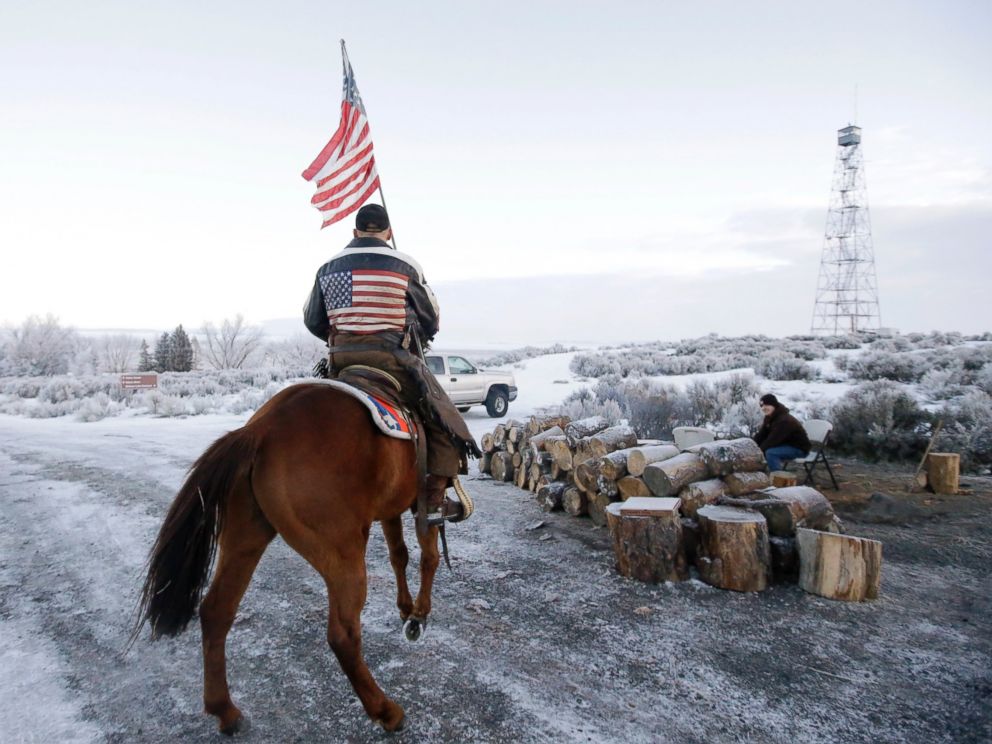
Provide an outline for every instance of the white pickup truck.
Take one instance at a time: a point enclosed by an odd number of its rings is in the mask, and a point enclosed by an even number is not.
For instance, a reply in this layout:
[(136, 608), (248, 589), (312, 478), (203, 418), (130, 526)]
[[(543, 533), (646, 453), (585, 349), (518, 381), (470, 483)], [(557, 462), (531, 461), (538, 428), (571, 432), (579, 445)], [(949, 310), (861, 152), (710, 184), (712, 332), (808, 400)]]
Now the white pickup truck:
[(485, 405), (489, 416), (498, 418), (506, 415), (509, 402), (517, 398), (517, 388), (513, 374), (508, 372), (483, 370), (476, 367), (464, 357), (445, 354), (428, 354), (425, 359), (428, 366), (459, 411), (465, 412), (475, 405)]

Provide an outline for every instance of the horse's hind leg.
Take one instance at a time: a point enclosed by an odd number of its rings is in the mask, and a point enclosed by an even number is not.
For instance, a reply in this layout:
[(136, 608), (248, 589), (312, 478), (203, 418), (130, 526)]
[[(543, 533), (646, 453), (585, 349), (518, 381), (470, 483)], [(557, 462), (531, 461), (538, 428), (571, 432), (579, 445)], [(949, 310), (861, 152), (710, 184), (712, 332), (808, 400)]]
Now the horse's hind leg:
[(204, 668), (204, 703), (206, 712), (218, 717), (220, 731), (232, 735), (241, 727), (243, 719), (240, 711), (231, 700), (226, 677), (226, 638), (235, 618), (236, 611), (261, 556), (276, 533), (258, 509), (251, 494), (245, 487), (232, 494), (225, 511), (217, 568), (209, 591), (203, 600), (199, 610), (202, 633)]
[(404, 539), (401, 515), (392, 519), (383, 521), (381, 525), (388, 547), (390, 561), (396, 577), (397, 587), (397, 606), (399, 610), (401, 620), (406, 621), (413, 609), (413, 602), (407, 581), (406, 572), (409, 560), (409, 554)]
[(385, 695), (372, 676), (362, 656), (360, 615), (366, 600), (367, 581), (363, 542), (356, 543), (356, 548), (346, 553), (335, 551), (321, 571), (328, 588), (329, 612), (327, 634), (328, 641), (339, 662), (370, 718), (379, 723), (388, 731), (395, 731), (403, 726), (404, 710)]
[(440, 562), (440, 556), (438, 548), (438, 527), (431, 527), (422, 535), (418, 530), (417, 537), (421, 548), (420, 571), (420, 584), (416, 600), (413, 607), (413, 611), (405, 627), (405, 632), (407, 639), (413, 641), (418, 640), (432, 608), (432, 592), (435, 575)]

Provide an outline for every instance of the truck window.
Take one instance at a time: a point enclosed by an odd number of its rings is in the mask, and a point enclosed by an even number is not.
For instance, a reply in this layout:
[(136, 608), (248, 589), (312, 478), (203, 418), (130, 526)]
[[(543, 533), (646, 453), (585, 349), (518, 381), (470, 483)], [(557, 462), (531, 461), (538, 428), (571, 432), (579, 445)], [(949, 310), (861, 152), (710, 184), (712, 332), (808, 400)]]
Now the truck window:
[(474, 366), (464, 358), (457, 356), (450, 356), (448, 359), (451, 374), (473, 374), (477, 372)]
[(439, 356), (426, 356), (426, 362), (428, 367), (433, 374), (438, 375), (444, 375), (444, 370), (443, 359)]

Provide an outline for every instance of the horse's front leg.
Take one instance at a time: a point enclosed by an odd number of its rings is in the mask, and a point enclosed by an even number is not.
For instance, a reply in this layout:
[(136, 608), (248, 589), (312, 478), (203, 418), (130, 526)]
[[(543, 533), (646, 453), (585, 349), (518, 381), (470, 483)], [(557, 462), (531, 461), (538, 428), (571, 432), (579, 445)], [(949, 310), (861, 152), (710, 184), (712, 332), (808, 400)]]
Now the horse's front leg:
[(438, 537), (439, 531), (437, 525), (428, 528), (424, 534), (417, 532), (418, 541), (421, 548), (420, 575), (420, 585), (412, 613), (406, 623), (405, 628), (406, 637), (412, 641), (419, 639), (431, 610), (432, 592), (435, 575), (440, 561), (438, 546)]
[(405, 622), (413, 612), (413, 602), (407, 581), (406, 572), (409, 560), (409, 553), (404, 540), (401, 516), (397, 516), (393, 519), (382, 521), (381, 526), (388, 546), (390, 561), (396, 577), (397, 587), (397, 606), (399, 610), (401, 620)]

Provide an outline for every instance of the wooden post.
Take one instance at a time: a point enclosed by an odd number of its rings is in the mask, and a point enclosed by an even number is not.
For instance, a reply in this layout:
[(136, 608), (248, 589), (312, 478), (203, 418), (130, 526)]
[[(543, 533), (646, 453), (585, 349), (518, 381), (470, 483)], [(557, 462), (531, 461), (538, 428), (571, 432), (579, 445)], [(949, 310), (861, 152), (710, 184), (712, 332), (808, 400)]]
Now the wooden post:
[(936, 494), (956, 494), (959, 489), (959, 479), (960, 457), (958, 453), (941, 453), (931, 452), (927, 458), (927, 474), (930, 487)]
[(858, 601), (876, 598), (880, 592), (882, 543), (878, 541), (801, 528), (796, 532), (800, 563), (799, 584), (805, 591), (835, 600)]
[(675, 498), (635, 497), (627, 501), (610, 504), (606, 510), (606, 517), (613, 544), (617, 570), (622, 575), (641, 581), (652, 583), (667, 581), (681, 581), (688, 577), (682, 545), (682, 526), (678, 510), (679, 500)]

